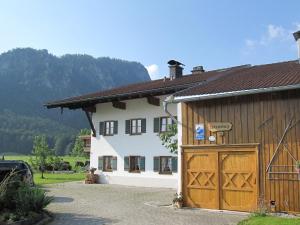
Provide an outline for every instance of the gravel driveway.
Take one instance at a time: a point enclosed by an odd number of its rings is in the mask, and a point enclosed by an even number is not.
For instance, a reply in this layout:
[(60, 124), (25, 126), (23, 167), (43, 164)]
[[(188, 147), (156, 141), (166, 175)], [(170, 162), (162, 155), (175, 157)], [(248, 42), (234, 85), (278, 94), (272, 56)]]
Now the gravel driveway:
[(169, 206), (175, 192), (175, 190), (167, 189), (132, 187), (113, 185), (86, 185), (79, 182), (71, 182), (67, 183), (48, 185), (46, 189), (49, 191), (49, 195), (55, 196), (54, 202), (48, 206), (48, 209), (55, 214), (55, 218), (51, 225), (96, 225), (108, 224), (137, 225), (191, 225), (195, 224), (202, 225), (233, 225), (247, 216), (241, 213), (233, 213), (201, 210), (197, 209), (174, 209)]

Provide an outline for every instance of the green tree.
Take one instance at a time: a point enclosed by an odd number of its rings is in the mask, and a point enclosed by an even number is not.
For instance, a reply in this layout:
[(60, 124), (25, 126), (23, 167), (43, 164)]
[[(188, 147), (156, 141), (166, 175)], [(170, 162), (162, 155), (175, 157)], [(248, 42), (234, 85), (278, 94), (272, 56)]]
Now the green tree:
[(33, 156), (32, 160), (31, 160), (33, 164), (34, 165), (40, 169), (41, 173), (41, 178), (44, 179), (44, 173), (47, 161), (49, 157), (53, 155), (53, 153), (49, 148), (48, 144), (46, 140), (46, 138), (43, 134), (43, 136), (35, 136), (34, 141), (32, 154)]
[(79, 133), (79, 135), (91, 135), (91, 130), (86, 128), (82, 129), (81, 129)]
[(84, 156), (84, 144), (83, 140), (82, 140), (78, 137), (76, 137), (75, 143), (71, 153), (72, 156), (79, 157)]
[(177, 129), (177, 124), (173, 124), (168, 126), (168, 131), (160, 133), (159, 136), (161, 140), (163, 145), (172, 153), (178, 154), (177, 153), (178, 146)]
[(79, 157), (86, 156), (84, 152), (84, 143), (82, 139), (79, 137), (82, 135), (91, 135), (91, 130), (89, 129), (81, 129), (79, 133), (76, 138), (73, 148), (71, 152), (71, 155), (74, 156)]
[(72, 143), (74, 139), (74, 135), (73, 137), (71, 137), (68, 135), (60, 135), (56, 137), (55, 136), (55, 140), (54, 149), (55, 155), (59, 155), (61, 156), (65, 154), (67, 146), (68, 146), (71, 141)]

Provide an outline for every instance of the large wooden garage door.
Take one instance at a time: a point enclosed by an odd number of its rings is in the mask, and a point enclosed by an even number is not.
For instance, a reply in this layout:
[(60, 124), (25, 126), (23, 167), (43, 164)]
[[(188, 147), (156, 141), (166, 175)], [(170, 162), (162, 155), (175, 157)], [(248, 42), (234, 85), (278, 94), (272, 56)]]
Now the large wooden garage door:
[(256, 209), (257, 203), (257, 166), (257, 153), (256, 148), (246, 148), (226, 147), (202, 148), (198, 149), (184, 149), (183, 158), (183, 188), (184, 202), (186, 206), (191, 207), (245, 211), (252, 211)]

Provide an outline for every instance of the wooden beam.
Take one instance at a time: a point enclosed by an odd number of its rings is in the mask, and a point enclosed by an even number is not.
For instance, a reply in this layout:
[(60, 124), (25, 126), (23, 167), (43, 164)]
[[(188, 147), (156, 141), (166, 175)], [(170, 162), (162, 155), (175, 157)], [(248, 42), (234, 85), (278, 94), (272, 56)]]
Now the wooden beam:
[(95, 113), (96, 112), (96, 108), (94, 104), (93, 106), (85, 107), (83, 107), (83, 110), (88, 112)]
[(156, 97), (150, 96), (147, 97), (147, 102), (152, 105), (159, 106), (160, 106), (160, 99)]
[(95, 137), (96, 137), (96, 130), (92, 121), (91, 115), (89, 111), (86, 111), (83, 107), (83, 112), (84, 110), (87, 117), (89, 124), (92, 130), (92, 136)]
[(123, 109), (121, 110), (126, 110), (126, 103), (118, 101), (114, 101), (113, 103), (112, 101), (112, 105), (114, 108)]

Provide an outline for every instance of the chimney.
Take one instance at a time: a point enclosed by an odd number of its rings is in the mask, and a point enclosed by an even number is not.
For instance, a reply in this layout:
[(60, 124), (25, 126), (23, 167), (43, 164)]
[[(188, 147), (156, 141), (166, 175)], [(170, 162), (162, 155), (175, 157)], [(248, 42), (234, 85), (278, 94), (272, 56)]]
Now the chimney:
[(293, 34), (294, 37), (297, 43), (298, 47), (298, 59), (300, 64), (300, 30), (294, 33)]
[(191, 71), (193, 75), (194, 74), (199, 74), (205, 72), (204, 68), (202, 67), (204, 66), (197, 66), (192, 68), (194, 69)]
[(169, 73), (170, 77), (170, 81), (171, 80), (182, 77), (183, 73), (182, 74), (183, 70), (183, 67), (181, 67), (185, 65), (179, 62), (174, 60), (170, 60), (169, 62), (168, 60), (170, 75)]

